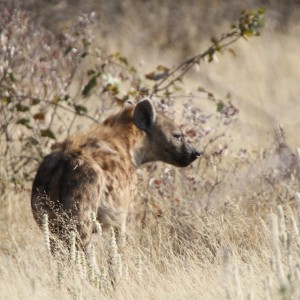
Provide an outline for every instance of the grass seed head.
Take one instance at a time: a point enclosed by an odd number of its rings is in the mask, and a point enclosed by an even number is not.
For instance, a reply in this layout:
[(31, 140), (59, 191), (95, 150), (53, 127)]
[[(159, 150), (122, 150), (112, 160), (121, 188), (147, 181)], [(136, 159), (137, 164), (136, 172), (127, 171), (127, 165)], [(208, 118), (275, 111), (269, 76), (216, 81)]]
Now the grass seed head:
[(43, 214), (42, 227), (43, 234), (44, 238), (44, 242), (46, 249), (46, 250), (49, 255), (51, 255), (50, 237), (49, 230), (48, 214)]

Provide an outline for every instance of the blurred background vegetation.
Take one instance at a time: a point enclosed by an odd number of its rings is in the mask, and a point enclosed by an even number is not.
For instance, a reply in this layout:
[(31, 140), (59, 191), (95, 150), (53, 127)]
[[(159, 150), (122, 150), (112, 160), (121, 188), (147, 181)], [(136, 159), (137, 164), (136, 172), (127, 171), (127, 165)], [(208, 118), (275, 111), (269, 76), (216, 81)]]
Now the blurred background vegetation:
[[(186, 89), (190, 90), (200, 85), (223, 97), (230, 94), (234, 102), (241, 110), (242, 131), (238, 131), (251, 136), (247, 142), (252, 147), (265, 146), (272, 141), (272, 130), (278, 123), (282, 124), (287, 133), (287, 138), (294, 147), (300, 143), (299, 135), (294, 132), (295, 125), (300, 127), (300, 122), (297, 118), (300, 108), (295, 107), (299, 101), (298, 79), (300, 75), (300, 68), (298, 56), (300, 49), (300, 0), (249, 0), (245, 1), (231, 0), (192, 0), (182, 1), (162, 0), (144, 1), (130, 0), (120, 1), (116, 0), (106, 1), (89, 0), (49, 1), (24, 0), (21, 5), (31, 11), (37, 21), (58, 34), (73, 26), (79, 15), (94, 11), (97, 17), (97, 25), (94, 34), (98, 43), (103, 50), (111, 53), (118, 52), (146, 74), (158, 65), (174, 66), (179, 62), (196, 54), (207, 48), (211, 37), (217, 37), (224, 33), (237, 18), (242, 10), (256, 9), (260, 7), (266, 8), (266, 19), (263, 37), (247, 43), (242, 43), (234, 47), (236, 56), (223, 58), (218, 65), (203, 66), (196, 72), (190, 74), (190, 81), (185, 83)], [(13, 1), (8, 1), (13, 6)]]
[[(177, 1), (167, 0), (145, 0), (141, 1), (137, 0), (109, 0), (67, 0), (63, 1), (57, 0), (23, 0), (20, 5), (31, 11), (39, 22), (57, 33), (69, 27), (80, 14), (95, 11), (100, 20), (97, 30), (101, 44), (108, 49), (113, 45), (123, 52), (123, 48), (131, 47), (131, 51), (136, 47), (150, 51), (154, 48), (164, 51), (169, 51), (173, 57), (184, 58), (198, 52), (203, 42), (212, 35), (220, 33), (220, 28), (235, 21), (241, 11), (261, 7), (265, 7), (267, 11), (268, 26), (271, 26), (273, 30), (280, 32), (287, 32), (290, 24), (300, 21), (300, 0), (249, 0), (245, 1), (233, 0), (222, 1), (218, 0), (181, 0)], [(11, 6), (15, 6), (14, 1), (7, 1)]]

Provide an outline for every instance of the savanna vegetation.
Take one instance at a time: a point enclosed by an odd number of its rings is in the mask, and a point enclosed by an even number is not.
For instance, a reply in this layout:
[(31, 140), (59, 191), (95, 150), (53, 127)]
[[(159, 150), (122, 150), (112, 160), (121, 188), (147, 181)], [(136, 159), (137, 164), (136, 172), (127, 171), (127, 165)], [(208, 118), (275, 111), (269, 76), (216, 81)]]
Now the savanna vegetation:
[[(9, 1), (0, 4), (0, 136), (0, 299), (273, 299), (300, 299), (300, 184), (299, 87), (300, 65), (298, 56), (300, 27), (297, 1), (250, 1), (175, 1), (40, 1), (28, 0), (23, 2)], [(200, 159), (187, 168), (179, 169), (161, 163), (149, 164), (139, 170), (139, 191), (134, 211), (130, 217), (130, 235), (125, 245), (117, 244), (113, 231), (104, 235), (99, 224), (90, 249), (86, 254), (76, 248), (74, 235), (70, 232), (70, 252), (63, 248), (55, 257), (49, 253), (49, 234), (46, 214), (42, 232), (35, 223), (30, 208), (31, 183), (41, 159), (67, 137), (101, 120), (128, 100), (135, 102), (145, 97), (151, 97), (157, 109), (174, 118), (191, 142), (204, 152)]]

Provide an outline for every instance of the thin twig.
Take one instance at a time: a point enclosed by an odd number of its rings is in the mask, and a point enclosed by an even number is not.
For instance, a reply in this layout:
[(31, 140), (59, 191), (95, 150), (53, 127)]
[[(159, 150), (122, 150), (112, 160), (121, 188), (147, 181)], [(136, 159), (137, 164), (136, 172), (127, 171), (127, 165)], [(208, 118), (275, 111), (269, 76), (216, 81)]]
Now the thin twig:
[[(196, 55), (193, 57), (186, 60), (182, 62), (177, 66), (175, 67), (162, 78), (159, 83), (155, 84), (152, 90), (151, 95), (152, 96), (158, 92), (168, 89), (172, 85), (177, 81), (181, 80), (181, 79), (194, 65), (198, 63), (208, 55), (213, 53), (218, 50), (220, 50), (236, 42), (242, 36), (238, 30), (235, 30), (230, 33), (224, 35), (204, 52)], [(176, 77), (164, 85), (163, 84), (169, 80), (172, 76), (176, 74), (180, 69), (181, 71)], [(221, 44), (223, 41), (228, 39), (234, 37), (233, 39), (223, 44)]]
[[(33, 97), (29, 95), (14, 95), (14, 97), (21, 99), (29, 99), (46, 103), (56, 106), (62, 109), (77, 115), (85, 117), (97, 123), (99, 122), (98, 120), (87, 114), (82, 112), (79, 115), (77, 111), (70, 108), (64, 106), (58, 103), (54, 103), (53, 101), (48, 100), (36, 97)], [(0, 94), (0, 97), (4, 97), (5, 96)]]

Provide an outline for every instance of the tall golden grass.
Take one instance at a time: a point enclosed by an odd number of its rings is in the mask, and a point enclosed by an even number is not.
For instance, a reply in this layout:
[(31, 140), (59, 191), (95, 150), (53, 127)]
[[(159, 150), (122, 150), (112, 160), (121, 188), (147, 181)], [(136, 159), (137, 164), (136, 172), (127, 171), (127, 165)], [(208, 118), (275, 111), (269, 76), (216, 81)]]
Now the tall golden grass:
[(93, 254), (86, 259), (82, 253), (77, 252), (75, 260), (68, 254), (62, 258), (50, 256), (42, 234), (34, 223), (28, 205), (28, 194), (11, 192), (6, 195), (16, 203), (11, 207), (12, 215), (4, 214), (2, 205), (1, 221), (0, 290), (0, 299), (87, 299), (99, 297), (106, 299), (116, 298), (121, 299), (204, 299), (298, 299), (300, 294), (299, 243), (300, 205), (299, 193), (295, 194), (291, 185), (284, 185), (278, 191), (271, 190), (267, 191), (253, 199), (252, 195), (242, 207), (241, 200), (226, 199), (226, 208), (211, 211), (195, 210), (182, 215), (182, 209), (173, 213), (173, 220), (163, 216), (154, 222), (148, 224), (139, 231), (139, 238), (129, 240), (127, 245), (119, 248), (112, 236), (93, 238)]

